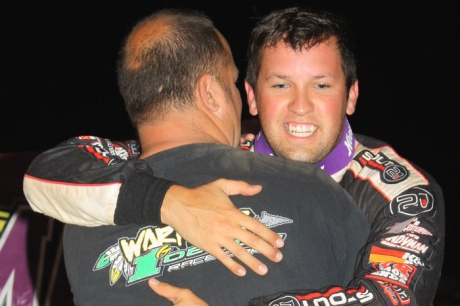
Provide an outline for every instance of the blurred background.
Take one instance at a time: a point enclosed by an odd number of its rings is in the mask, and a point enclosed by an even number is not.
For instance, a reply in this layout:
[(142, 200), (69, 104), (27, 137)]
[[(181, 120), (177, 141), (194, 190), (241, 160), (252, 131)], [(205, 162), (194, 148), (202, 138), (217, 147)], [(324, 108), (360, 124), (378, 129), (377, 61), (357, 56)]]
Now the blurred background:
[[(460, 272), (458, 234), (456, 223), (460, 218), (458, 181), (455, 176), (460, 174), (459, 157), (455, 141), (459, 131), (460, 99), (457, 92), (460, 88), (459, 70), (460, 2), (456, 1), (410, 1), (254, 1), (129, 1), (7, 1), (1, 4), (1, 68), (0, 153), (20, 153), (47, 149), (70, 137), (81, 135), (95, 135), (113, 139), (131, 139), (136, 137), (135, 130), (130, 124), (117, 88), (115, 69), (115, 63), (122, 40), (136, 22), (156, 9), (167, 7), (183, 7), (201, 10), (211, 16), (216, 26), (228, 40), (241, 73), (239, 88), (245, 102), (243, 82), (246, 63), (246, 48), (250, 30), (258, 19), (275, 9), (298, 5), (330, 10), (344, 16), (351, 26), (356, 46), (360, 92), (356, 113), (349, 119), (355, 132), (371, 136), (388, 142), (404, 157), (419, 165), (432, 174), (443, 188), (446, 205), (446, 253), (442, 280), (435, 305), (460, 305)], [(245, 107), (242, 120), (250, 118)]]

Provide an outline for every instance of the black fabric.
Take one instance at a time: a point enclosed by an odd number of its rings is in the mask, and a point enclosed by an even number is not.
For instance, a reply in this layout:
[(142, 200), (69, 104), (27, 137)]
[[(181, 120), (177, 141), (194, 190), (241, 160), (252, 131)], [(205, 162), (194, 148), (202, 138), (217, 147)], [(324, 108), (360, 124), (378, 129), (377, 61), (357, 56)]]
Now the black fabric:
[(162, 203), (165, 195), (168, 190), (174, 182), (153, 177), (150, 173), (142, 171), (138, 171), (126, 180), (124, 184), (121, 186), (114, 217), (114, 221), (116, 225), (126, 225), (131, 223), (144, 224), (157, 224), (161, 223), (161, 216), (160, 212)]
[(315, 288), (330, 285), (345, 286), (352, 277), (357, 253), (368, 237), (369, 227), (363, 215), (356, 207), (349, 195), (323, 171), (312, 165), (252, 153), (220, 145), (201, 144), (185, 146), (162, 152), (145, 159), (158, 177), (176, 181), (180, 184), (191, 187), (222, 177), (230, 179), (243, 179), (251, 183), (264, 185), (261, 194), (251, 197), (235, 196), (231, 199), (241, 210), (265, 223), (285, 239), (283, 250), (284, 260), (277, 264), (265, 261), (269, 269), (268, 275), (261, 277), (249, 271), (247, 276), (241, 278), (232, 274), (221, 264), (205, 253), (191, 246), (168, 227), (158, 224), (153, 226), (145, 225), (107, 226), (92, 228), (66, 226), (64, 248), (67, 271), (77, 305), (171, 305), (165, 299), (157, 297), (147, 286), (146, 280), (153, 276), (177, 286), (189, 288), (211, 305), (245, 305), (252, 297), (295, 288)]

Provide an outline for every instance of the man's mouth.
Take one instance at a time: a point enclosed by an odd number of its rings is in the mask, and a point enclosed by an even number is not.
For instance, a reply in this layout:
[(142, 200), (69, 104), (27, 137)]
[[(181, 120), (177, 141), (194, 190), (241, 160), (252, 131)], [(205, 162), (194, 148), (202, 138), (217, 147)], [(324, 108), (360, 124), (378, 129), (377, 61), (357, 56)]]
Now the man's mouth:
[(290, 134), (297, 137), (307, 137), (313, 134), (317, 129), (317, 127), (310, 124), (284, 124), (284, 129)]

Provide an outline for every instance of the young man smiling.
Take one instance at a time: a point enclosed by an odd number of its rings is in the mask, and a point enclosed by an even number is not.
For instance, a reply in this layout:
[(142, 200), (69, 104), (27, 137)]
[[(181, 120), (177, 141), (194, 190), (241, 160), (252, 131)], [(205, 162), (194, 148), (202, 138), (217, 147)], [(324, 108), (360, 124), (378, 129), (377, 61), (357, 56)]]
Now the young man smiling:
[(356, 80), (348, 87), (341, 65), (340, 54), (335, 37), (330, 39), (309, 48), (303, 46), (297, 51), (282, 41), (263, 50), (263, 55), (257, 79), (246, 82), (246, 89), (248, 97), (249, 111), (254, 116), (259, 115), (260, 122), (265, 136), (277, 155), (293, 160), (313, 163), (317, 163), (324, 159), (337, 145), (343, 133), (345, 114), (353, 115), (358, 95), (358, 81)]

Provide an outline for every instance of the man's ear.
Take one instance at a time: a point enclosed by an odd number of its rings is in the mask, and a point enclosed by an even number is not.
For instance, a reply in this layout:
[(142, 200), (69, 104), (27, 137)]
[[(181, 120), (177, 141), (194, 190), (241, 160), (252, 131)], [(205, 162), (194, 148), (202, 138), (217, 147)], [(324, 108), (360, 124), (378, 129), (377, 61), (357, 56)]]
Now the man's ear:
[(249, 108), (249, 113), (254, 116), (258, 115), (258, 111), (256, 103), (255, 93), (253, 87), (249, 84), (247, 80), (245, 80), (245, 88), (247, 96), (247, 100)]
[(346, 107), (346, 111), (347, 115), (352, 115), (355, 111), (356, 106), (358, 97), (359, 95), (359, 91), (358, 80), (356, 80), (350, 88), (348, 96), (347, 106)]
[(213, 112), (217, 111), (220, 107), (219, 102), (216, 95), (216, 87), (218, 83), (213, 76), (209, 73), (204, 73), (199, 79), (197, 84), (198, 94), (199, 101), (201, 101), (202, 105), (208, 109)]

